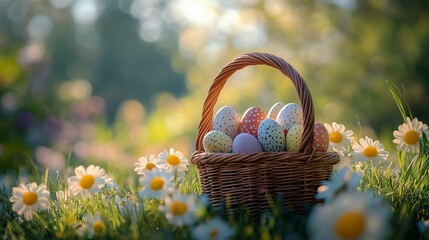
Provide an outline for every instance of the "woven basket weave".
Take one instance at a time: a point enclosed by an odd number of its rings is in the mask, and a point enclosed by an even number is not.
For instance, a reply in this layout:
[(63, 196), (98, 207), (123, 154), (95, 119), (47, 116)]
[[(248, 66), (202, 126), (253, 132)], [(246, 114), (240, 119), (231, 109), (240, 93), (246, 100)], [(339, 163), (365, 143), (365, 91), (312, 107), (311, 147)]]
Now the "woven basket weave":
[[(196, 149), (190, 160), (197, 166), (202, 187), (204, 194), (210, 195), (210, 202), (213, 207), (226, 205), (231, 212), (244, 205), (252, 216), (257, 218), (270, 207), (269, 202), (280, 195), (282, 200), (279, 204), (285, 209), (289, 209), (298, 213), (305, 213), (309, 205), (316, 203), (314, 196), (322, 180), (326, 180), (330, 177), (333, 165), (339, 162), (339, 156), (335, 153), (329, 153), (315, 152), (312, 147), (314, 124), (314, 109), (311, 95), (305, 81), (293, 67), (283, 59), (268, 53), (249, 53), (240, 56), (224, 67), (215, 78), (210, 88), (203, 106), (202, 116), (197, 133)], [(295, 87), (303, 109), (304, 127), (300, 149), (298, 153), (284, 152), (264, 152), (248, 154), (228, 153), (207, 153), (203, 151), (203, 139), (206, 133), (212, 130), (213, 120), (213, 111), (221, 90), (230, 76), (238, 70), (247, 66), (263, 64), (279, 70), (292, 81)]]

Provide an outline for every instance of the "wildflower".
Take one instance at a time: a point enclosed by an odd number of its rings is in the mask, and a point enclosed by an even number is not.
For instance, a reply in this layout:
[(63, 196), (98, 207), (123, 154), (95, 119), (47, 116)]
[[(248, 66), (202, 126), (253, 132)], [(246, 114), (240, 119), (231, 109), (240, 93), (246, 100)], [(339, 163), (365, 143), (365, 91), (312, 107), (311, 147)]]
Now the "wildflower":
[(412, 153), (419, 153), (419, 140), (422, 136), (423, 133), (428, 135), (428, 126), (420, 121), (416, 118), (411, 121), (409, 117), (407, 117), (406, 122), (399, 126), (398, 129), (393, 132), (394, 138), (393, 143), (397, 144), (397, 149), (400, 151), (404, 151)]
[(332, 180), (328, 181), (322, 181), (322, 185), (318, 188), (318, 192), (315, 197), (318, 199), (323, 199), (326, 201), (331, 201), (336, 195), (345, 190), (351, 191), (355, 191), (360, 184), (361, 176), (357, 173), (353, 173), (350, 168), (345, 167), (332, 176)]
[(168, 193), (172, 191), (173, 187), (173, 174), (164, 171), (157, 170), (146, 173), (148, 174), (144, 177), (140, 178), (140, 184), (145, 188), (139, 192), (140, 198), (163, 198)]
[(120, 187), (118, 185), (114, 180), (112, 176), (105, 174), (107, 175), (104, 175), (105, 186), (107, 190), (116, 190)]
[(343, 168), (346, 167), (350, 167), (352, 164), (352, 160), (349, 155), (344, 155), (346, 154), (342, 152), (338, 152), (340, 156), (340, 162), (334, 165), (333, 168), (335, 171), (339, 171)]
[(340, 194), (332, 201), (323, 205), (319, 205), (314, 207), (308, 219), (308, 228), (310, 239), (318, 239), (322, 240), (327, 239), (383, 239), (389, 231), (389, 226), (388, 224), (391, 212), (389, 206), (381, 202), (380, 198), (372, 196), (370, 197), (368, 192), (364, 192), (354, 191)]
[(83, 223), (80, 227), (76, 229), (76, 233), (81, 237), (86, 233), (88, 234), (88, 238), (92, 239), (95, 235), (100, 236), (104, 234), (106, 230), (106, 226), (99, 213), (95, 213), (92, 217), (88, 214), (84, 215)]
[(26, 221), (32, 220), (33, 216), (33, 212), (34, 212), (40, 209), (48, 209), (49, 205), (50, 192), (46, 189), (46, 185), (44, 184), (37, 185), (37, 184), (33, 182), (25, 185), (22, 183), (17, 187), (12, 188), (12, 195), (9, 199), (13, 204), (12, 209), (20, 215), (24, 215)]
[(59, 202), (66, 203), (71, 195), (70, 192), (71, 191), (64, 191), (60, 190), (55, 193), (57, 202)]
[(143, 175), (146, 173), (144, 172), (149, 172), (154, 169), (159, 169), (163, 167), (159, 164), (160, 160), (159, 158), (155, 157), (156, 156), (152, 154), (149, 156), (144, 156), (140, 157), (138, 162), (134, 164), (135, 168), (134, 171), (136, 171), (138, 175)]
[(177, 226), (192, 225), (196, 220), (196, 200), (194, 195), (185, 196), (178, 193), (174, 193), (171, 197), (169, 196), (165, 198), (165, 205), (159, 207), (165, 214), (167, 220), (170, 223)]
[(136, 203), (136, 202), (133, 196), (129, 195), (126, 196), (121, 198), (117, 194), (115, 197), (115, 202), (118, 207), (120, 213), (124, 216), (129, 215), (131, 219), (134, 219), (134, 217), (140, 215), (141, 212), (142, 214), (143, 209), (143, 205)]
[(158, 156), (159, 160), (160, 158), (160, 162), (159, 164), (169, 172), (174, 172), (178, 171), (179, 172), (183, 172), (187, 170), (187, 166), (189, 163), (188, 159), (184, 157), (182, 153), (180, 151), (176, 151), (172, 148), (168, 151), (165, 148)]
[(192, 234), (193, 238), (199, 240), (213, 239), (220, 240), (225, 239), (229, 239), (234, 236), (235, 232), (235, 230), (224, 221), (222, 219), (218, 218), (215, 218), (211, 219), (205, 223), (200, 224), (193, 229)]
[(352, 155), (353, 157), (354, 162), (363, 162), (370, 161), (375, 162), (378, 164), (383, 161), (387, 159), (389, 153), (384, 149), (384, 145), (377, 140), (375, 141), (367, 136), (364, 138), (359, 139), (359, 143), (354, 143), (352, 147), (353, 149)]
[(324, 125), (328, 131), (329, 135), (329, 142), (330, 140), (328, 151), (332, 152), (332, 151), (340, 153), (343, 153), (349, 151), (350, 146), (351, 142), (353, 139), (353, 131), (349, 130), (346, 130), (345, 126), (342, 124), (338, 124), (334, 122), (330, 125), (326, 123)]
[(86, 169), (82, 166), (75, 168), (75, 172), (76, 176), (69, 177), (67, 181), (68, 182), (70, 191), (73, 196), (80, 194), (85, 195), (89, 195), (100, 191), (104, 187), (105, 183), (105, 173), (104, 169), (98, 166), (90, 165)]
[(423, 222), (421, 221), (418, 222), (418, 226), (420, 233), (422, 237), (422, 239), (429, 239), (429, 220), (427, 220)]
[(204, 194), (203, 194), (201, 195), (200, 195), (197, 201), (196, 210), (196, 216), (199, 218), (204, 218), (208, 212), (207, 213), (208, 209), (206, 208), (208, 208), (210, 200), (208, 195)]

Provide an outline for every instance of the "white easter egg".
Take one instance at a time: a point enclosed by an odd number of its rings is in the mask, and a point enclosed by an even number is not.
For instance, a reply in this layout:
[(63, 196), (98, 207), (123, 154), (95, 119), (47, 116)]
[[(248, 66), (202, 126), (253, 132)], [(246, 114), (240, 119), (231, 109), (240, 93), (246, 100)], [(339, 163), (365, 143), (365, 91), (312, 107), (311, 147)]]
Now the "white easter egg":
[(278, 102), (274, 104), (270, 109), (268, 113), (267, 118), (272, 118), (270, 119), (276, 120), (279, 112), (280, 112), (280, 110), (286, 105), (282, 102)]
[(274, 120), (270, 118), (267, 118), (260, 123), (258, 130), (258, 139), (262, 147), (265, 152), (278, 152), (285, 151), (285, 137), (286, 139), (283, 128)]
[(223, 132), (233, 139), (239, 134), (240, 128), (240, 124), (241, 122), (240, 117), (238, 114), (232, 107), (228, 106), (225, 106), (218, 110), (218, 111), (215, 115), (213, 122), (213, 130)]
[(301, 124), (295, 124), (288, 130), (286, 138), (286, 147), (287, 151), (292, 152), (298, 152), (300, 147), (301, 141), (302, 136), (304, 128), (303, 127)]
[(263, 152), (263, 150), (258, 140), (252, 135), (248, 133), (240, 133), (234, 138), (232, 148), (232, 152), (235, 153), (240, 153), (244, 154), (249, 153)]
[(295, 103), (288, 103), (281, 109), (277, 116), (277, 122), (281, 125), (284, 130), (288, 130), (294, 125), (298, 124), (303, 125), (303, 112), (301, 106)]
[(205, 152), (212, 153), (228, 153), (232, 152), (232, 146), (233, 140), (226, 134), (220, 131), (210, 131), (204, 136), (203, 141), (203, 147)]

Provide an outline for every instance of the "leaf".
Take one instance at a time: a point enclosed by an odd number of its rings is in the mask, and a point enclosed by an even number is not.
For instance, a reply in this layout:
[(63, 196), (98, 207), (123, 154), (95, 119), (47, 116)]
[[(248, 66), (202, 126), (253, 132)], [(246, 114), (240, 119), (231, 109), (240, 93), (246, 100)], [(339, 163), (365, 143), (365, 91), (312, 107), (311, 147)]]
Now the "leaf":
[[(387, 80), (386, 82), (394, 100), (403, 118), (404, 122), (406, 122), (406, 117), (408, 116), (413, 119), (412, 115), (408, 102), (407, 98), (405, 94), (405, 89), (403, 85), (402, 86), (402, 91), (400, 90), (398, 86), (391, 81)], [(406, 106), (406, 108), (405, 109), (404, 102)], [(408, 115), (407, 113), (408, 110)]]

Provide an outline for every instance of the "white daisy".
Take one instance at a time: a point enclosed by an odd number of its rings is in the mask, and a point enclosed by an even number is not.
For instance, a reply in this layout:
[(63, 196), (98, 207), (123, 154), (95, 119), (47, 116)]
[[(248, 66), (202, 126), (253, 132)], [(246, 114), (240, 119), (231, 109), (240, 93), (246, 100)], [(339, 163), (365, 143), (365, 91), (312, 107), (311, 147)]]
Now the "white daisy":
[(328, 131), (329, 135), (329, 146), (328, 151), (333, 152), (343, 153), (349, 151), (351, 142), (353, 139), (353, 131), (349, 130), (346, 130), (345, 126), (342, 124), (338, 124), (335, 122), (333, 122), (332, 125), (325, 123), (324, 125)]
[(308, 219), (308, 230), (310, 239), (317, 240), (321, 240), (330, 239), (334, 240), (347, 239), (384, 239), (389, 231), (389, 220), (391, 213), (390, 206), (382, 203), (379, 197), (370, 196), (368, 192), (362, 192), (356, 191), (343, 193), (332, 201), (323, 205), (318, 205), (313, 208)]
[(398, 129), (393, 132), (393, 134), (396, 139), (393, 140), (393, 143), (397, 144), (397, 149), (400, 151), (404, 151), (413, 153), (417, 153), (420, 151), (419, 144), (419, 140), (422, 136), (423, 133), (428, 135), (428, 126), (420, 121), (416, 118), (411, 121), (409, 117), (407, 117), (406, 122), (399, 126)]
[(174, 172), (178, 171), (179, 172), (183, 172), (187, 170), (187, 165), (189, 165), (189, 163), (188, 159), (184, 157), (182, 153), (180, 151), (176, 151), (172, 148), (168, 151), (165, 149), (157, 156), (160, 160), (159, 164), (169, 172)]
[(22, 183), (17, 187), (13, 187), (12, 191), (12, 195), (9, 199), (13, 204), (12, 209), (20, 215), (24, 215), (25, 220), (32, 220), (34, 211), (46, 209), (49, 207), (50, 192), (46, 189), (46, 185), (44, 184), (37, 185), (37, 184), (33, 182), (25, 185)]
[(85, 195), (89, 195), (100, 191), (105, 185), (105, 173), (104, 169), (98, 166), (90, 165), (86, 169), (82, 166), (75, 168), (75, 172), (76, 176), (69, 177), (67, 180), (71, 194), (74, 196), (80, 194)]
[(192, 195), (185, 196), (177, 192), (171, 196), (165, 197), (165, 205), (159, 207), (165, 214), (165, 216), (169, 223), (178, 226), (190, 225), (194, 223), (197, 219), (196, 214), (196, 200), (195, 196), (191, 194)]
[(138, 175), (143, 175), (147, 172), (149, 172), (153, 169), (159, 168), (158, 169), (162, 168), (162, 165), (159, 164), (160, 160), (161, 159), (157, 158), (154, 154), (149, 155), (151, 156), (144, 156), (140, 157), (138, 162), (134, 164), (135, 168), (134, 171), (136, 171)]
[(332, 200), (337, 195), (345, 190), (350, 191), (356, 191), (360, 183), (361, 178), (360, 174), (352, 172), (352, 171), (349, 167), (345, 167), (332, 176), (332, 179), (329, 181), (322, 181), (322, 185), (318, 188), (318, 192), (315, 197), (318, 199), (322, 199), (328, 202)]
[(76, 233), (80, 236), (82, 236), (86, 233), (88, 234), (88, 238), (92, 239), (95, 235), (100, 236), (104, 235), (106, 231), (106, 225), (102, 219), (99, 213), (95, 213), (92, 217), (89, 214), (85, 214), (83, 219), (83, 223), (80, 227), (76, 229)]
[(164, 197), (173, 190), (174, 185), (173, 180), (174, 178), (172, 174), (168, 172), (162, 171), (158, 169), (147, 173), (145, 177), (140, 177), (140, 185), (144, 187), (143, 190), (139, 191), (139, 195), (141, 199), (157, 198), (160, 199)]
[(211, 219), (205, 223), (200, 224), (197, 226), (192, 230), (192, 235), (194, 239), (201, 240), (213, 239), (214, 240), (221, 240), (228, 239), (232, 238), (235, 234), (235, 230), (224, 221), (221, 219), (216, 217), (216, 218)]
[(367, 136), (364, 138), (359, 139), (359, 143), (354, 143), (352, 147), (353, 151), (351, 154), (354, 162), (362, 162), (371, 161), (376, 164), (378, 164), (386, 160), (389, 154), (387, 151), (385, 151), (384, 145), (377, 140), (375, 141)]

